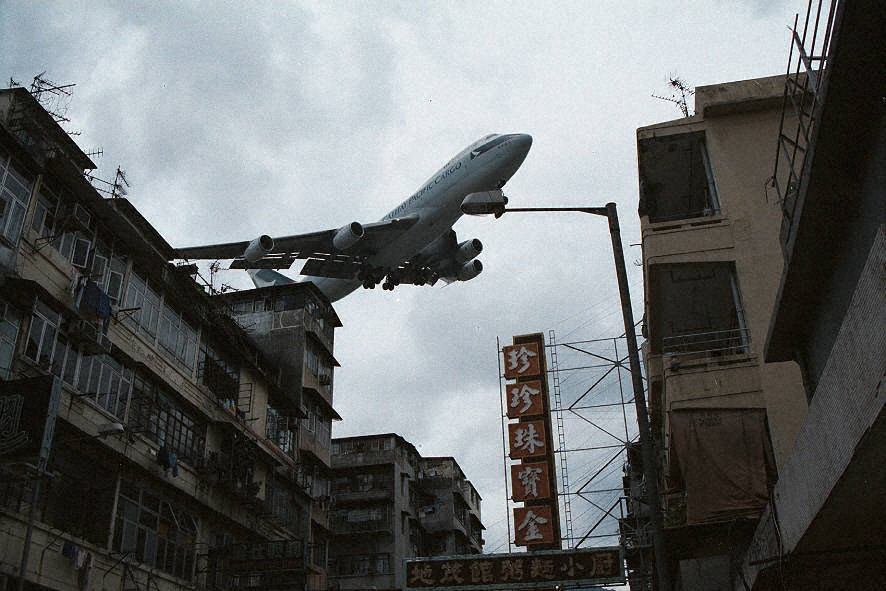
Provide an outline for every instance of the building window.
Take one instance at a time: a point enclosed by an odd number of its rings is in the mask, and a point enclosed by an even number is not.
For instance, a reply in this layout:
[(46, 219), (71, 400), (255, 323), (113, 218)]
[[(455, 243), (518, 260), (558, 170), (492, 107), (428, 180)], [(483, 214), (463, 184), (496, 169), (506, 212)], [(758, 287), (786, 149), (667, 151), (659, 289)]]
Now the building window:
[(304, 364), (311, 372), (314, 376), (318, 376), (319, 372), (319, 351), (317, 346), (312, 341), (308, 340), (305, 344)]
[(132, 271), (128, 284), (124, 307), (128, 310), (123, 317), (125, 322), (134, 330), (148, 336), (153, 341), (156, 336), (160, 318), (161, 304), (159, 293), (150, 287), (147, 281)]
[(198, 531), (198, 522), (192, 515), (173, 503), (163, 499), (147, 490), (121, 483), (112, 548), (121, 553), (132, 553), (135, 559), (150, 567), (157, 568), (182, 579), (191, 580), (193, 576), (195, 554), (194, 550)]
[(14, 243), (18, 240), (29, 203), (31, 191), (33, 187), (33, 180), (21, 170), (14, 165), (8, 153), (0, 152), (0, 233), (10, 241)]
[(90, 277), (109, 297), (112, 304), (117, 305), (121, 297), (123, 281), (127, 266), (126, 259), (121, 253), (115, 252), (111, 245), (97, 237), (95, 244), (90, 271)]
[(89, 399), (118, 418), (125, 419), (132, 384), (133, 374), (132, 370), (121, 365), (117, 360), (106, 354), (91, 356), (82, 357), (77, 389)]
[(197, 377), (219, 400), (228, 401), (234, 406), (238, 403), (240, 383), (240, 371), (239, 366), (205, 339), (200, 343), (199, 360), (197, 370)]
[(31, 320), (25, 352), (26, 357), (40, 364), (45, 364), (48, 368), (51, 361), (56, 336), (61, 316), (50, 308), (50, 307), (38, 300), (35, 305)]
[(295, 442), (296, 436), (295, 431), (290, 428), (290, 417), (279, 412), (270, 405), (268, 405), (266, 419), (266, 437), (282, 451), (290, 455), (295, 455)]
[(38, 195), (31, 224), (32, 229), (42, 238), (51, 241), (54, 237), (59, 200), (56, 193), (52, 190), (47, 182), (44, 182)]
[(745, 353), (750, 339), (744, 315), (733, 263), (682, 263), (654, 265), (649, 266), (650, 313), (649, 318), (651, 352), (671, 355), (700, 354), (711, 356), (731, 355)]
[(715, 215), (720, 213), (720, 204), (706, 143), (704, 132), (658, 137), (641, 141), (638, 146), (640, 163), (641, 195), (639, 211), (640, 215), (648, 215), (651, 223), (662, 222)]
[(189, 409), (173, 395), (169, 394), (153, 379), (139, 372), (134, 378), (133, 387), (133, 408), (128, 422), (151, 440), (173, 452), (181, 459), (194, 460), (202, 456), (205, 446), (206, 424), (198, 418), (197, 414)]
[(21, 317), (17, 311), (5, 302), (0, 302), (0, 313), (2, 313), (2, 319), (0, 319), (0, 378), (7, 380), (10, 378), (12, 365), (14, 357), (16, 342), (21, 323)]
[(189, 325), (178, 312), (166, 304), (162, 312), (159, 329), (159, 342), (162, 348), (170, 355), (172, 360), (177, 363), (189, 373), (193, 371), (196, 356), (197, 334), (196, 330)]

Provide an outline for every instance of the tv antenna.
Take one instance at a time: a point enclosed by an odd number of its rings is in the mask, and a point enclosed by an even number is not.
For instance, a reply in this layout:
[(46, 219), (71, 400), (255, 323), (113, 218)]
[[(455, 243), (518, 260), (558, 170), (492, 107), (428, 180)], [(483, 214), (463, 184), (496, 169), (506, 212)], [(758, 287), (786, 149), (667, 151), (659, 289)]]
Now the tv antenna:
[[(47, 72), (44, 71), (34, 77), (29, 89), (29, 91), (45, 110), (52, 116), (56, 123), (69, 123), (70, 119), (66, 117), (75, 84), (58, 84), (49, 80), (44, 77)], [(10, 78), (10, 83), (16, 82)]]
[(687, 98), (695, 94), (695, 90), (675, 74), (669, 77), (669, 85), (672, 89), (671, 97), (666, 97), (652, 94), (651, 97), (670, 102), (675, 103), (681, 111), (684, 117), (690, 117)]

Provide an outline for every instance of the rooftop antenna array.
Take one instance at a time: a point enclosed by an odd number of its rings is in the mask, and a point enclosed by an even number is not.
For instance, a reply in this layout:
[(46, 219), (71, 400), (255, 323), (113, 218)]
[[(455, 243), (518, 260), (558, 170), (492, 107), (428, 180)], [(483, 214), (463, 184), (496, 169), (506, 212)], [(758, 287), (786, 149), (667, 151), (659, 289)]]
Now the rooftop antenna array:
[(687, 98), (695, 94), (694, 89), (675, 74), (669, 75), (669, 85), (672, 89), (670, 98), (653, 94), (651, 96), (658, 99), (674, 103), (678, 106), (684, 117), (688, 117), (695, 114), (689, 112), (688, 103)]
[[(119, 165), (116, 170), (115, 177), (113, 181), (104, 180), (95, 175), (89, 174), (84, 175), (97, 191), (104, 193), (115, 199), (128, 196), (128, 190), (131, 186), (124, 171)], [(100, 148), (97, 153), (104, 153)]]
[[(30, 86), (29, 91), (40, 104), (53, 118), (59, 124), (71, 122), (66, 116), (69, 107), (75, 84), (57, 84), (45, 78), (46, 71), (44, 71), (34, 77)], [(15, 86), (19, 85), (10, 77), (10, 85)], [(67, 132), (72, 135), (79, 135), (81, 132)]]

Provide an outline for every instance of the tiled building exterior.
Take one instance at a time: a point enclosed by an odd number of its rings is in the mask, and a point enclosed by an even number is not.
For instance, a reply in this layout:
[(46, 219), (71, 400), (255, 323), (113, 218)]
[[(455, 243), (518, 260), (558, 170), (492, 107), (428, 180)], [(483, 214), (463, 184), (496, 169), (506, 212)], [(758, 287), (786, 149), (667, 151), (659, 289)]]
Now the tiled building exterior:
[[(5, 457), (0, 462), (0, 577), (10, 589), (16, 584), (36, 481), (40, 482), (24, 588), (68, 590), (93, 588), (112, 590), (243, 588), (262, 584), (262, 578), (231, 567), (237, 556), (233, 543), (285, 541), (300, 563), (292, 579), (302, 588), (325, 589), (330, 419), (337, 417), (331, 406), (332, 330), (340, 325), (328, 301), (308, 284), (247, 296), (282, 314), (307, 318), (289, 327), (317, 354), (317, 369), (302, 373), (302, 363), (315, 365), (303, 348), (287, 359), (271, 355), (232, 318), (231, 304), (208, 297), (189, 275), (191, 269), (169, 265), (174, 251), (125, 198), (105, 199), (83, 176), (95, 166), (24, 88), (0, 90), (0, 369), (2, 380), (55, 375), (62, 389), (47, 475), (35, 475), (33, 460)], [(328, 379), (321, 381), (319, 358), (325, 359)]]

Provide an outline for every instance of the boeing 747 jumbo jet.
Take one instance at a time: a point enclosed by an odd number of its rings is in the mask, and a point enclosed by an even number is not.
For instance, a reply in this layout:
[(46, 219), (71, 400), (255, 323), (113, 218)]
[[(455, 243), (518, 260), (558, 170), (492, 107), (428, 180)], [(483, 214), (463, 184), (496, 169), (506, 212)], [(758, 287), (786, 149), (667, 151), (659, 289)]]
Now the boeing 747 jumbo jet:
[(483, 248), (477, 238), (459, 242), (452, 226), (465, 212), (470, 213), (472, 206), (503, 211), (507, 200), (500, 190), (522, 164), (532, 144), (532, 136), (525, 134), (493, 135), (482, 138), (468, 146), (439, 170), (408, 198), (377, 222), (363, 225), (355, 221), (336, 229), (277, 238), (264, 235), (249, 241), (176, 249), (176, 257), (183, 259), (233, 259), (230, 269), (246, 269), (257, 287), (293, 283), (291, 279), (273, 269), (289, 269), (296, 259), (307, 259), (300, 271), (332, 301), (341, 299), (359, 287), (373, 288), (381, 282), (384, 289), (391, 290), (400, 283), (433, 284), (440, 279), (447, 282), (471, 280), (482, 271), (482, 264), (476, 258)]

